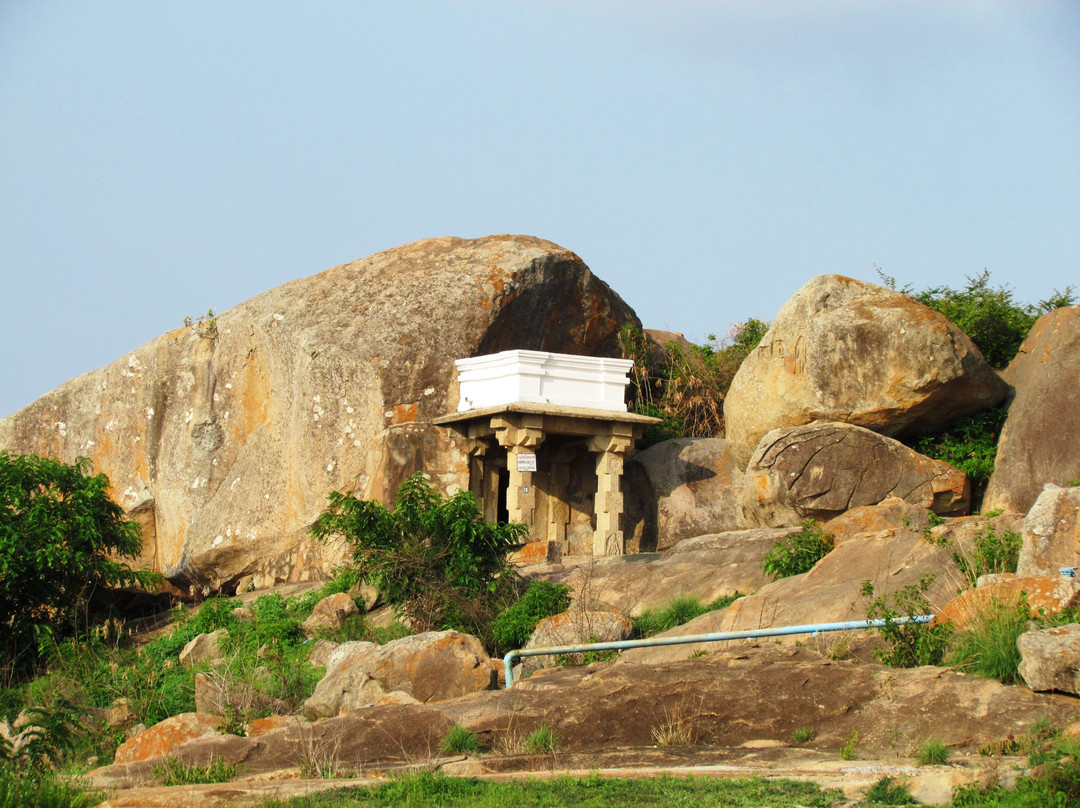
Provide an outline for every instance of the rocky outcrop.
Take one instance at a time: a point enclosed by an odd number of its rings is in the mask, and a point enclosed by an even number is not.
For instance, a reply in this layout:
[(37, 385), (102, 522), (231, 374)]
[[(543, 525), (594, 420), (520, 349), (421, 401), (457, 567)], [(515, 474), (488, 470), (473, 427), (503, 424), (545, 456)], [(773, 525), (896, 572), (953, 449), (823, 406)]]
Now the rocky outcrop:
[(167, 755), (176, 748), (197, 739), (220, 735), (219, 729), (225, 720), (219, 716), (191, 713), (181, 713), (164, 720), (124, 742), (117, 750), (115, 757), (116, 763), (121, 764), (142, 761), (154, 757)]
[(1063, 486), (1080, 477), (1080, 369), (1080, 305), (1052, 310), (1037, 321), (1002, 377), (1015, 389), (1008, 416), (1000, 437), (994, 470), (984, 498), (984, 510), (997, 509), (1027, 513), (1047, 482)]
[(1020, 577), (1010, 574), (997, 574), (980, 578), (977, 588), (967, 589), (936, 612), (935, 622), (947, 622), (957, 631), (963, 630), (969, 623), (980, 620), (994, 612), (998, 608), (1016, 608), (1022, 600), (1031, 617), (1048, 616), (1076, 607), (1080, 602), (1080, 579), (1057, 576), (1042, 576)]
[(1061, 567), (1080, 567), (1080, 487), (1064, 488), (1048, 483), (1025, 518), (1017, 574), (1022, 576), (1043, 575), (1058, 575)]
[[(1003, 516), (991, 521), (981, 517), (967, 517), (965, 527), (945, 537), (928, 540), (919, 525), (926, 523), (926, 511), (911, 505), (891, 503), (858, 509), (859, 519), (851, 514), (826, 524), (824, 528), (835, 535), (834, 548), (807, 573), (779, 579), (762, 587), (755, 594), (739, 599), (722, 611), (709, 612), (660, 636), (675, 636), (772, 627), (861, 620), (867, 617), (867, 600), (861, 591), (866, 580), (874, 586), (874, 596), (890, 595), (907, 586), (919, 587), (921, 578), (928, 573), (933, 578), (925, 593), (933, 611), (951, 600), (964, 578), (953, 556), (967, 546), (980, 525), (1002, 524)], [(679, 645), (659, 648), (644, 648), (623, 652), (622, 657), (626, 661), (655, 663), (684, 658), (689, 651)]]
[(625, 465), (624, 473), (630, 493), (624, 520), (630, 541), (642, 551), (666, 550), (684, 539), (741, 528), (738, 498), (742, 483), (742, 470), (728, 451), (726, 440), (716, 438), (681, 438), (661, 442), (635, 454)]
[(1024, 632), (1016, 641), (1022, 660), (1019, 666), (1019, 674), (1026, 684), (1034, 691), (1056, 691), (1073, 694), (1080, 694), (1080, 625), (1073, 623), (1046, 629)]
[(626, 615), (637, 616), (644, 610), (664, 607), (677, 595), (693, 596), (705, 605), (722, 598), (755, 591), (769, 581), (762, 570), (762, 560), (777, 541), (799, 531), (793, 528), (740, 530), (700, 536), (684, 540), (655, 560), (631, 555), (597, 559), (575, 568), (568, 573), (546, 576), (569, 585), (578, 598), (593, 598), (610, 603)]
[(747, 463), (762, 437), (772, 430), (822, 421), (844, 421), (890, 436), (935, 429), (958, 417), (996, 405), (1008, 390), (968, 337), (942, 316), (902, 293), (837, 275), (824, 275), (813, 278), (782, 307), (766, 335), (738, 370), (726, 398), (724, 411), (730, 448), (741, 463)]
[(398, 692), (417, 702), (424, 703), (445, 700), (495, 686), (496, 673), (486, 652), (475, 637), (453, 631), (440, 631), (413, 635), (379, 646), (370, 643), (352, 642), (342, 644), (330, 656), (325, 675), (304, 705), (304, 713), (310, 717), (334, 716), (340, 712), (379, 703), (387, 699), (401, 703)]
[(751, 458), (742, 495), (743, 519), (749, 524), (768, 526), (795, 525), (807, 518), (827, 520), (855, 507), (878, 504), (892, 496), (942, 515), (961, 515), (968, 511), (971, 489), (965, 474), (945, 462), (929, 459), (895, 440), (858, 426), (826, 422), (771, 431), (763, 438)]
[(638, 322), (631, 309), (572, 252), (540, 239), (522, 236), (494, 236), (471, 240), (438, 237), (389, 250), (268, 291), (217, 316), (165, 334), (102, 369), (71, 380), (0, 423), (0, 448), (57, 457), (69, 462), (82, 454), (111, 479), (116, 500), (144, 527), (144, 565), (183, 585), (228, 589), (243, 575), (252, 573), (256, 587), (323, 576), (345, 553), (307, 539), (307, 527), (323, 509), (328, 491), (354, 488), (365, 498), (393, 496), (397, 481), (423, 466), (442, 490), (461, 484), (469, 457), (446, 432), (423, 422), (456, 409), (455, 359), (514, 348), (618, 356), (617, 335), (622, 324)]
[[(577, 604), (565, 612), (546, 618), (538, 622), (524, 648), (546, 648), (595, 642), (621, 641), (630, 637), (634, 626), (629, 619), (614, 608), (598, 608), (604, 604), (584, 602), (580, 608)], [(525, 671), (533, 671), (541, 668), (554, 667), (561, 662), (554, 656), (523, 657), (521, 665)], [(571, 655), (572, 661), (580, 662), (581, 654)]]

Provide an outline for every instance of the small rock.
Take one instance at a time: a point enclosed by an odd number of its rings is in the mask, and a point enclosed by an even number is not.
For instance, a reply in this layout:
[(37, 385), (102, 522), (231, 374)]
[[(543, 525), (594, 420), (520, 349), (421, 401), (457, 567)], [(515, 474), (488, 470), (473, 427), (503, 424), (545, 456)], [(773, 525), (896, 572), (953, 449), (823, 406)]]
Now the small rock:
[(253, 611), (245, 607), (238, 607), (232, 610), (231, 615), (239, 622), (249, 622), (254, 619)]
[(1041, 630), (1027, 631), (1016, 640), (1022, 660), (1019, 666), (1019, 674), (1031, 690), (1040, 691), (1056, 690), (1065, 693), (1078, 694), (1078, 670), (1080, 666), (1080, 625), (1074, 623)]
[(319, 631), (332, 631), (341, 627), (349, 616), (361, 613), (353, 599), (347, 593), (336, 593), (321, 600), (314, 608), (311, 614), (301, 625), (301, 629), (308, 637)]
[(129, 700), (125, 698), (117, 698), (111, 704), (106, 717), (106, 722), (108, 726), (114, 728), (126, 726), (131, 723), (134, 718), (134, 714), (130, 706)]
[(211, 633), (199, 634), (186, 644), (179, 654), (179, 661), (182, 666), (193, 666), (205, 661), (211, 661), (223, 658), (223, 652), (221, 648), (221, 642), (228, 633), (227, 629), (219, 629)]

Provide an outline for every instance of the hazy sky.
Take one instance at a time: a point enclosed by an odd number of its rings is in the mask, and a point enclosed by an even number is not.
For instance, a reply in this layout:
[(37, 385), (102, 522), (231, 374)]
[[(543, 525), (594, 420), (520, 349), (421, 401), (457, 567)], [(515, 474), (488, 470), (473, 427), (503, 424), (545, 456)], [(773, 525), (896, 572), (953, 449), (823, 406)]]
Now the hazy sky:
[(0, 1), (0, 416), (14, 411), (71, 377), (104, 365), (211, 306), (220, 312), (276, 285), (422, 237), (522, 233), (544, 237), (575, 251), (635, 309), (646, 326), (681, 331), (700, 341), (749, 316), (768, 319), (811, 276), (829, 271), (875, 281), (875, 263), (902, 283), (956, 285), (985, 268), (1027, 302), (1080, 281), (1080, 2), (873, 2), (677, 2), (80, 2)]

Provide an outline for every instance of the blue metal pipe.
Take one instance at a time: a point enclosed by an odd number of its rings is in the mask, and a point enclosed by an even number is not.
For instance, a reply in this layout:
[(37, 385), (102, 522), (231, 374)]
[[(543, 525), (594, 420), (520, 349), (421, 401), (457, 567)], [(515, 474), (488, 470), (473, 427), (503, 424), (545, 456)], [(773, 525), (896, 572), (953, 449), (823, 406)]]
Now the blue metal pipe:
[(933, 619), (934, 614), (896, 618), (776, 627), (695, 635), (656, 637), (634, 640), (615, 641), (552, 647), (514, 650), (506, 654), (503, 661), (507, 690), (513, 685), (512, 667), (515, 660), (523, 657), (624, 649), (734, 640), (786, 635), (803, 634), (815, 635), (822, 632), (879, 628), (887, 624), (902, 625), (910, 622), (927, 623)]

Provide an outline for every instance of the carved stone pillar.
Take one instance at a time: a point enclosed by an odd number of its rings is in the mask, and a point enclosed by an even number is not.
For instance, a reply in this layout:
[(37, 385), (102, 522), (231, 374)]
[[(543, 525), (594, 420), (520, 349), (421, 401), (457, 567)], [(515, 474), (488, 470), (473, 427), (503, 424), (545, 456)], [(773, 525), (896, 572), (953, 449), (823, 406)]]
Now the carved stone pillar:
[(528, 526), (530, 540), (541, 538), (535, 519), (535, 503), (534, 472), (519, 469), (519, 455), (534, 452), (544, 439), (544, 433), (539, 421), (538, 425), (502, 423), (496, 424), (496, 435), (500, 445), (507, 449), (507, 466), (509, 474), (509, 483), (507, 491), (507, 506), (509, 521), (520, 522)]
[(595, 499), (596, 526), (593, 541), (593, 556), (618, 555), (624, 554), (624, 539), (620, 524), (624, 505), (621, 484), (624, 457), (633, 445), (633, 437), (620, 435), (608, 435), (589, 438), (589, 450), (596, 453), (597, 492)]

